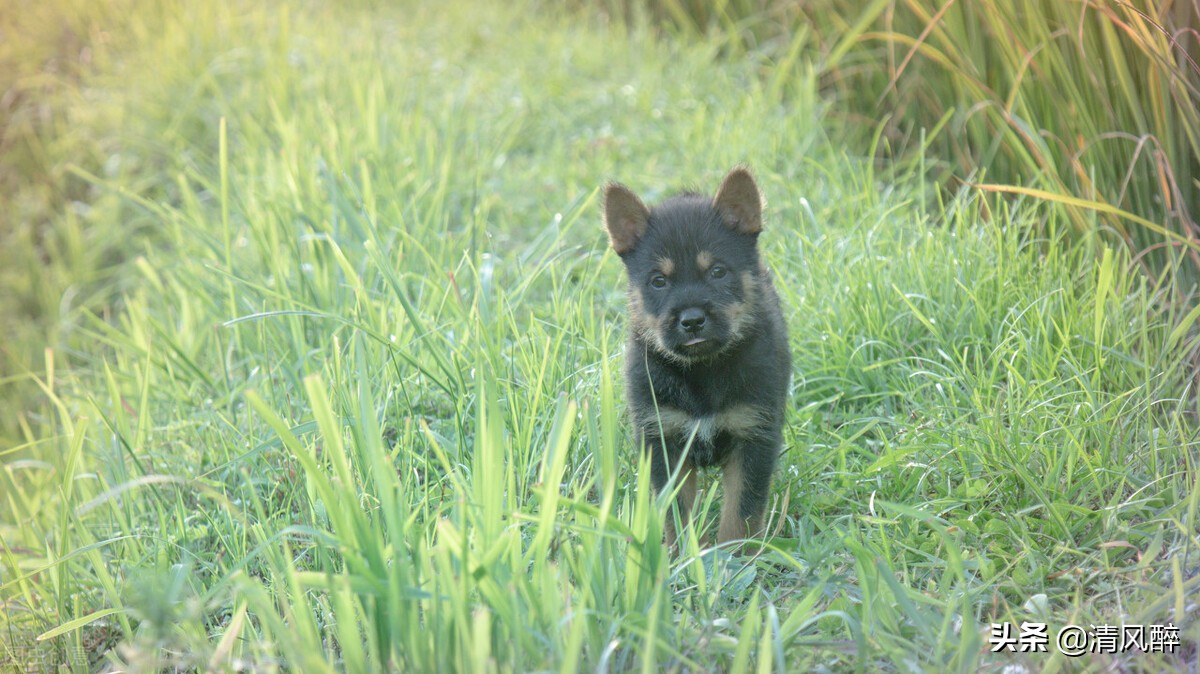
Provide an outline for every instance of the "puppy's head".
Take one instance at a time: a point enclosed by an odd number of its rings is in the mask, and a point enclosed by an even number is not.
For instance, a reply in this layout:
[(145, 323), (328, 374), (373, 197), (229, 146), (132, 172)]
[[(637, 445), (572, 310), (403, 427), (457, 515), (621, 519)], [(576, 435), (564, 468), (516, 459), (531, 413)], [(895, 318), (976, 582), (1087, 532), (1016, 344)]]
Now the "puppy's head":
[(756, 242), (762, 227), (762, 208), (758, 188), (748, 170), (739, 167), (729, 172), (713, 198), (691, 193), (673, 197), (649, 209), (629, 189), (619, 184), (609, 184), (605, 190), (605, 224), (611, 244), (625, 264), (629, 282), (629, 309), (631, 328), (641, 340), (669, 360), (686, 365), (715, 357), (742, 340), (753, 329), (754, 311), (762, 279)]

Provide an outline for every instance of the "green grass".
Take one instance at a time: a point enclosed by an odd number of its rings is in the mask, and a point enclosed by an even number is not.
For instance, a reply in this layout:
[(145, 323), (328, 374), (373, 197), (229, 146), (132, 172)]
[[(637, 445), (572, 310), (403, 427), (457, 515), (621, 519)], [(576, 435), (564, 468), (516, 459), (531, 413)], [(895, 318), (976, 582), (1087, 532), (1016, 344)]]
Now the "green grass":
[(1193, 2), (1086, 0), (998, 2), (994, 1), (878, 0), (868, 3), (831, 0), (795, 4), (776, 0), (725, 0), (716, 4), (691, 0), (603, 0), (599, 3), (617, 16), (643, 16), (673, 35), (719, 41), (730, 53), (768, 55), (771, 67), (790, 72), (794, 58), (812, 44), (822, 77), (822, 93), (849, 125), (882, 130), (889, 153), (931, 152), (930, 176), (953, 193), (966, 182), (994, 192), (1034, 194), (1068, 220), (1081, 240), (1131, 248), (1143, 268), (1153, 274), (1169, 267), (1183, 271), (1194, 284), (1200, 271), (1200, 231), (1194, 206), (1200, 198), (1200, 65), (1196, 48), (1200, 9)]
[[(1200, 269), (1200, 253), (1195, 241), (1200, 229), (1195, 205), (1200, 196), (1200, 73), (1195, 42), (1200, 10), (1195, 4), (1155, 0), (1131, 3), (1096, 0), (949, 3), (906, 0), (889, 3), (830, 77), (832, 94), (860, 113), (888, 113), (888, 135), (896, 142), (944, 122), (945, 128), (931, 141), (937, 155), (948, 160), (943, 179), (955, 186), (963, 182), (1006, 183), (990, 189), (1032, 186), (1043, 191), (1081, 237), (1129, 247), (1151, 274), (1169, 266), (1187, 271), (1193, 284)], [(854, 18), (862, 9), (851, 2), (827, 14)], [(1101, 217), (1086, 217), (1095, 208)]]
[[(17, 347), (45, 357), (5, 381), (41, 393), (16, 414), (0, 454), (0, 663), (57, 662), (72, 668), (346, 671), (974, 670), (1018, 663), (1033, 669), (1104, 667), (1106, 660), (989, 653), (989, 623), (1028, 620), (1050, 624), (1176, 623), (1190, 646), (1177, 654), (1119, 656), (1130, 671), (1160, 671), (1195, 664), (1199, 491), (1195, 312), (1173, 268), (1142, 274), (1125, 249), (1074, 244), (1074, 216), (967, 190), (943, 198), (920, 156), (881, 168), (817, 95), (818, 71), (797, 61), (776, 72), (763, 60), (718, 58), (720, 45), (661, 39), (590, 14), (472, 3), (431, 10), (166, 3), (102, 9), (78, 19), (106, 57), (50, 102), (67, 125), (28, 128), (22, 139), (54, 142), (13, 160), (25, 176), (5, 199), (34, 204), (45, 230), (84, 260), (25, 237), (22, 250), (48, 259), (5, 283), (30, 290), (47, 274), (74, 292), (48, 299)], [(652, 198), (684, 186), (711, 186), (735, 162), (751, 163), (769, 202), (763, 245), (786, 306), (796, 367), (768, 550), (759, 558), (735, 558), (707, 546), (715, 507), (704, 510), (676, 559), (660, 545), (664, 502), (652, 497), (621, 413), (622, 269), (602, 235), (596, 187), (617, 178)]]

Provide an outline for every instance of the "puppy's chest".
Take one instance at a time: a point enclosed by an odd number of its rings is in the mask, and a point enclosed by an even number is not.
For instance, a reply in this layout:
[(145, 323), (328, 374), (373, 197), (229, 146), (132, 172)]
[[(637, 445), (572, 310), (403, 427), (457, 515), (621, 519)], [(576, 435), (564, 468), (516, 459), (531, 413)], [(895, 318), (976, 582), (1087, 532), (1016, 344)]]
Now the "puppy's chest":
[(681, 385), (664, 388), (657, 396), (657, 409), (644, 410), (643, 423), (659, 430), (667, 437), (694, 437), (697, 442), (709, 445), (728, 438), (724, 436), (742, 437), (764, 424), (766, 417), (764, 410), (754, 403), (715, 383), (713, 387), (704, 387)]

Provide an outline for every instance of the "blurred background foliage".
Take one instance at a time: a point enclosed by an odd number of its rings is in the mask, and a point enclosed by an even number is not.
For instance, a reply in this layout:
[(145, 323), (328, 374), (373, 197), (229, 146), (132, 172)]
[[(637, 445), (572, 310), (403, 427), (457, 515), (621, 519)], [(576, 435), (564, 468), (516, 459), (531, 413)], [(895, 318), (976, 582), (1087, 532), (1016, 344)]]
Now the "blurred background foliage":
[[(1069, 218), (1082, 242), (1127, 245), (1147, 274), (1184, 273), (1190, 282), (1176, 285), (1175, 300), (1186, 301), (1200, 265), (1196, 215), (1200, 184), (1200, 0), (1087, 0), (955, 1), (904, 0), (783, 2), (778, 0), (578, 0), (570, 11), (600, 12), (633, 28), (649, 26), (675, 38), (712, 41), (724, 58), (758, 60), (769, 75), (769, 93), (786, 99), (791, 88), (816, 76), (830, 109), (828, 117), (873, 150), (882, 164), (921, 152), (927, 173), (949, 194), (966, 184), (1040, 199)], [(6, 318), (8, 337), (0, 347), (0, 405), (21, 409), (35, 390), (21, 373), (42, 370), (42, 345), (54, 343), (69, 305), (100, 305), (119, 294), (118, 265), (152, 230), (148, 213), (117, 193), (96, 188), (68, 166), (105, 178), (138, 181), (153, 191), (162, 189), (159, 173), (175, 146), (141, 147), (136, 155), (119, 153), (122, 137), (88, 130), (117, 128), (137, 120), (106, 119), (116, 106), (68, 104), (103, 92), (78, 88), (81, 73), (107, 71), (144, 24), (127, 22), (129, 1), (104, 2), (9, 0), (0, 17), (0, 313)], [(81, 225), (81, 216), (105, 209), (127, 226), (120, 236)], [(17, 435), (17, 417), (0, 419), (0, 438)]]
[[(1093, 202), (1091, 206), (1059, 199), (1054, 206), (1065, 210), (1082, 237), (1120, 242), (1133, 248), (1148, 271), (1162, 270), (1170, 257), (1185, 254), (1192, 273), (1200, 269), (1196, 248), (1200, 163), (1200, 3), (1193, 0), (1018, 0), (907, 0), (782, 2), (778, 0), (604, 0), (610, 14), (632, 24), (646, 19), (672, 35), (722, 41), (731, 57), (758, 56), (774, 64), (813, 61), (833, 113), (865, 134), (881, 132), (890, 152), (925, 151), (940, 161), (929, 170), (951, 192), (966, 182), (1020, 186)], [(1097, 204), (1112, 207), (1160, 225), (1161, 230), (1110, 210), (1103, 212), (1099, 229), (1085, 213)]]

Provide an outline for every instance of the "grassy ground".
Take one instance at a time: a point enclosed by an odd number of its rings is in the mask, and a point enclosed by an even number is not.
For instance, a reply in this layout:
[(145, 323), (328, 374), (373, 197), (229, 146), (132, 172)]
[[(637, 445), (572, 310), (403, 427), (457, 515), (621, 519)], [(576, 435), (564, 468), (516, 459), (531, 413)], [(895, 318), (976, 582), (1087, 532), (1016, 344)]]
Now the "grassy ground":
[[(948, 199), (926, 183), (922, 157), (879, 167), (863, 133), (827, 121), (811, 68), (775, 73), (768, 62), (717, 60), (714, 46), (664, 41), (592, 18), (471, 3), (431, 9), (163, 5), (80, 9), (79, 39), (100, 61), (57, 89), (50, 121), (21, 130), (27, 179), (6, 184), (8, 204), (26, 204), (9, 231), (9, 260), (42, 252), (41, 264), (4, 282), (54, 314), (40, 322), (7, 308), (26, 327), (7, 354), (45, 352), (36, 369), (4, 381), (41, 392), (5, 426), (11, 445), (0, 450), (0, 663), (66, 663), (70, 668), (326, 670), (927, 670), (1123, 668), (1156, 672), (1196, 664), (1200, 476), (1193, 363), (1197, 345), (1176, 275), (1137, 273), (1126, 252), (1066, 242), (1077, 223), (1028, 203), (965, 192)], [(711, 186), (735, 162), (751, 163), (769, 202), (764, 246), (785, 302), (796, 365), (769, 551), (758, 559), (733, 559), (692, 535), (676, 560), (661, 548), (661, 514), (621, 419), (622, 282), (619, 260), (605, 248), (595, 188), (614, 177), (653, 199), (681, 186)], [(990, 622), (1085, 624), (1176, 624), (1186, 645), (1171, 655), (990, 654)], [(43, 279), (69, 291), (37, 300)]]

